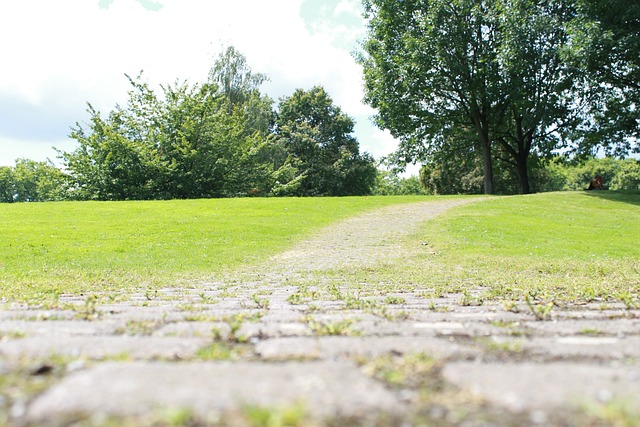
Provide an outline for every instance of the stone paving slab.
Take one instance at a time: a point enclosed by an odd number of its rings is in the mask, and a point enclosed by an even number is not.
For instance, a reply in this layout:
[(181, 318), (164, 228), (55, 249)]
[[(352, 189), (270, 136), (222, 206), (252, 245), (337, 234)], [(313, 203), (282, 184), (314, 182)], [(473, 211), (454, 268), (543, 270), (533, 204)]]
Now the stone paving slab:
[(640, 337), (591, 336), (581, 335), (575, 336), (564, 336), (549, 338), (534, 338), (528, 341), (524, 344), (523, 348), (533, 354), (542, 354), (554, 358), (574, 358), (578, 357), (589, 358), (596, 358), (600, 360), (617, 360), (634, 359), (640, 362)]
[(281, 360), (293, 358), (322, 359), (336, 359), (355, 356), (362, 356), (373, 357), (388, 354), (401, 354), (422, 352), (435, 358), (467, 358), (480, 355), (480, 351), (475, 348), (458, 344), (449, 340), (430, 337), (374, 337), (328, 336), (324, 337), (298, 337), (269, 339), (258, 342), (255, 347), (255, 353), (266, 360)]
[(130, 357), (134, 359), (181, 359), (188, 358), (194, 355), (196, 351), (207, 344), (210, 340), (199, 338), (188, 338), (168, 337), (164, 338), (144, 336), (126, 336), (88, 336), (84, 337), (72, 336), (28, 337), (0, 342), (0, 357), (14, 359), (25, 357), (42, 359), (55, 355), (74, 357), (85, 357), (91, 359), (102, 359), (112, 357)]
[(241, 409), (242, 405), (251, 404), (265, 407), (288, 406), (302, 403), (311, 414), (319, 417), (338, 416), (367, 418), (377, 413), (400, 414), (407, 408), (396, 396), (379, 383), (362, 374), (354, 364), (339, 362), (314, 362), (278, 364), (239, 362), (194, 363), (106, 363), (89, 370), (74, 373), (36, 399), (28, 408), (27, 420), (36, 423), (53, 417), (83, 413), (123, 416), (144, 414), (156, 408), (168, 407), (193, 410), (196, 415), (205, 418), (215, 412)]
[(38, 335), (48, 336), (57, 335), (82, 336), (91, 335), (105, 335), (115, 333), (118, 327), (122, 327), (123, 322), (117, 321), (80, 321), (76, 320), (40, 321), (10, 320), (5, 320), (0, 322), (0, 333), (20, 333), (27, 336)]
[(228, 337), (230, 329), (228, 324), (220, 322), (175, 322), (164, 325), (162, 325), (152, 333), (153, 336), (160, 337), (205, 337), (211, 338), (214, 334), (217, 331), (220, 336), (224, 338)]
[(533, 331), (538, 331), (549, 334), (560, 335), (572, 335), (584, 333), (621, 336), (632, 335), (640, 335), (640, 319), (628, 319), (622, 318), (606, 319), (591, 319), (587, 320), (579, 319), (566, 319), (561, 321), (541, 322), (524, 322), (523, 326)]
[(571, 406), (577, 407), (597, 401), (609, 401), (613, 399), (630, 400), (636, 408), (640, 410), (640, 365), (598, 365), (583, 363), (496, 363), (454, 362), (446, 365), (443, 370), (443, 377), (448, 381), (481, 397), (512, 411), (533, 410), (542, 410), (553, 411)]
[(77, 314), (75, 311), (67, 310), (50, 310), (10, 308), (6, 311), (0, 311), (0, 321), (23, 320), (33, 321), (54, 320), (77, 320)]

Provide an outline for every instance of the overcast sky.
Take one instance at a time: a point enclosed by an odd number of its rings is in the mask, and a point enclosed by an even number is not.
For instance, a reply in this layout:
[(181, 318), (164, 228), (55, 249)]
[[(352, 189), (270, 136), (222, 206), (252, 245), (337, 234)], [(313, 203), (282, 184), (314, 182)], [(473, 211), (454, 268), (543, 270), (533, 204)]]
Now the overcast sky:
[(296, 88), (309, 89), (315, 85), (322, 85), (341, 109), (356, 120), (355, 135), (362, 149), (378, 159), (394, 150), (397, 144), (388, 133), (380, 131), (371, 124), (372, 109), (362, 103), (363, 94), (361, 69), (354, 61), (352, 54), (366, 33), (359, 0), (62, 0), (0, 0), (0, 165), (13, 165), (16, 158), (23, 157), (35, 160), (57, 159), (52, 146), (71, 151), (77, 144), (68, 138), (70, 126), (87, 121), (86, 101), (105, 113), (126, 100), (128, 87), (124, 73), (134, 76), (144, 69), (145, 80), (153, 84), (171, 83), (178, 79), (194, 83), (204, 81), (217, 55), (227, 46), (233, 46), (245, 55), (253, 71), (266, 74), (272, 80), (262, 86), (262, 91), (276, 100), (292, 94)]

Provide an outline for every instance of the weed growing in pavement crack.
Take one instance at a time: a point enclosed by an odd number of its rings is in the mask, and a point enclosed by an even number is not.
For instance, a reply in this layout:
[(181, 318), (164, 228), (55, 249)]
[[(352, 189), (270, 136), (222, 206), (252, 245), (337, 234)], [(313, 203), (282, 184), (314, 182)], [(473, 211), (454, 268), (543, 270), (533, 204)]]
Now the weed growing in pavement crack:
[(619, 292), (616, 296), (625, 306), (629, 310), (636, 309), (640, 308), (640, 298), (636, 295), (631, 292), (622, 291), (624, 292)]
[(500, 353), (513, 354), (521, 353), (523, 350), (523, 343), (520, 341), (501, 340), (497, 340), (491, 337), (488, 338), (484, 337), (480, 337), (475, 339), (475, 341), (485, 347), (488, 351)]
[(616, 398), (605, 402), (589, 402), (582, 405), (586, 413), (591, 417), (599, 421), (604, 425), (608, 425), (626, 427), (631, 427), (640, 425), (640, 409), (630, 400)]
[(287, 302), (290, 304), (295, 305), (299, 305), (303, 304), (303, 298), (301, 294), (299, 293), (293, 293), (287, 298)]
[(256, 304), (258, 308), (267, 310), (269, 308), (270, 300), (266, 298), (260, 298), (260, 297), (257, 293), (252, 295), (252, 299), (255, 304)]
[(115, 333), (119, 335), (150, 335), (161, 326), (164, 324), (164, 321), (148, 320), (129, 320), (124, 327), (120, 327), (115, 330)]
[(242, 418), (245, 418), (250, 426), (259, 427), (302, 427), (308, 425), (308, 412), (305, 405), (301, 403), (297, 403), (289, 406), (269, 407), (265, 407), (253, 405), (244, 405), (241, 412)]
[(462, 298), (460, 302), (460, 305), (465, 306), (479, 306), (483, 305), (483, 299), (480, 297), (474, 297), (469, 291), (465, 289), (463, 292), (463, 294)]
[(94, 320), (96, 319), (101, 315), (97, 308), (98, 297), (93, 294), (87, 296), (83, 305), (78, 309), (76, 309), (76, 318), (83, 320)]
[(354, 319), (348, 319), (332, 322), (327, 322), (315, 320), (310, 316), (306, 316), (305, 321), (314, 334), (325, 336), (330, 335), (334, 336), (339, 335), (345, 336), (346, 335), (360, 335), (360, 332), (353, 329)]
[(388, 295), (390, 296), (386, 296), (383, 302), (386, 304), (390, 304), (397, 305), (404, 304), (406, 303), (406, 299), (402, 297), (394, 296)]
[(554, 306), (554, 302), (552, 301), (544, 303), (536, 301), (535, 297), (535, 293), (530, 292), (525, 296), (525, 300), (527, 305), (537, 320), (543, 321), (551, 319), (551, 312)]
[(243, 313), (239, 313), (229, 316), (225, 316), (218, 320), (226, 323), (229, 328), (229, 332), (225, 339), (223, 332), (217, 328), (213, 328), (214, 340), (219, 341), (225, 341), (229, 343), (247, 343), (248, 338), (239, 334), (240, 329), (245, 321), (256, 321), (262, 317), (262, 314), (258, 314), (248, 315)]
[(428, 389), (439, 389), (441, 381), (439, 376), (441, 365), (439, 361), (423, 353), (412, 353), (403, 355), (389, 354), (371, 359), (360, 358), (357, 362), (365, 374), (383, 381), (388, 384), (395, 387), (424, 387)]

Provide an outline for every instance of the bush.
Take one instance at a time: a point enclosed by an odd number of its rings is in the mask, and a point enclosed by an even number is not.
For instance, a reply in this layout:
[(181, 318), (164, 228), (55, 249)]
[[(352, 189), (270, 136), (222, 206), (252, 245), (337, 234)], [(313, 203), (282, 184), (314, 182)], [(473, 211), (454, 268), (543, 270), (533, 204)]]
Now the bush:
[(616, 173), (612, 179), (610, 189), (613, 190), (640, 190), (640, 161), (633, 159), (627, 159), (618, 162)]
[(395, 173), (390, 171), (378, 170), (378, 171), (372, 193), (374, 195), (422, 195), (426, 194), (425, 190), (417, 176), (413, 176), (404, 178), (399, 176)]

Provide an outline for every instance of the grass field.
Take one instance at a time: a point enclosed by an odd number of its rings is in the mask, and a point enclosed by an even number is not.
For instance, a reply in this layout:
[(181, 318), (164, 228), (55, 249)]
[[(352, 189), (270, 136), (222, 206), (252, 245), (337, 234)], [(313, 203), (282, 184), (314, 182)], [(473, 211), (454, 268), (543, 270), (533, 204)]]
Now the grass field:
[[(241, 265), (256, 263), (306, 237), (333, 221), (371, 209), (397, 203), (427, 200), (423, 197), (365, 197), (361, 198), (265, 199), (238, 199), (144, 202), (80, 202), (0, 205), (0, 300), (36, 302), (55, 299), (62, 293), (131, 291), (206, 279)], [(322, 272), (350, 283), (364, 283), (372, 289), (402, 290), (418, 288), (440, 293), (485, 290), (477, 299), (524, 300), (565, 302), (622, 301), (629, 306), (640, 305), (640, 193), (567, 192), (494, 198), (453, 210), (424, 226), (420, 233), (407, 239), (405, 244), (414, 247), (421, 241), (429, 242), (429, 246), (398, 263), (363, 269)]]
[(32, 301), (56, 299), (61, 293), (103, 292), (171, 285), (204, 278), (241, 265), (256, 262), (282, 250), (331, 222), (374, 208), (419, 200), (415, 197), (347, 197), (343, 198), (299, 198), (231, 199), (127, 202), (79, 202), (0, 204), (0, 301)]
[(529, 300), (534, 304), (599, 303), (622, 302), (629, 308), (640, 308), (640, 193), (590, 192), (582, 191), (538, 194), (525, 196), (497, 197), (456, 209), (426, 224), (418, 234), (408, 238), (405, 244), (416, 249), (420, 242), (428, 242), (428, 247), (415, 251), (413, 257), (406, 257), (401, 264), (392, 264), (373, 270), (337, 271), (331, 273), (353, 283), (367, 282), (370, 289), (377, 286), (388, 291), (400, 292), (405, 289), (427, 289), (436, 294), (461, 293), (468, 295), (467, 304), (481, 304), (483, 300), (502, 300), (508, 308), (513, 302)]

